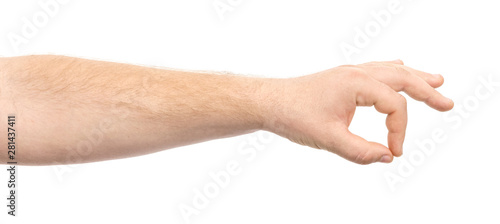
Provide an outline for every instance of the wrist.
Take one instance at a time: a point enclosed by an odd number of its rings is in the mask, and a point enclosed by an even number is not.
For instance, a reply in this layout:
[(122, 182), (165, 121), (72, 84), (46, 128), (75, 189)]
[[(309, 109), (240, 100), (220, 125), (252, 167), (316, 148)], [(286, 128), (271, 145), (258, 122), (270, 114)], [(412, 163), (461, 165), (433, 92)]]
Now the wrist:
[(259, 123), (262, 130), (273, 132), (278, 134), (283, 127), (283, 122), (284, 116), (283, 105), (286, 104), (286, 92), (285, 90), (289, 84), (288, 79), (281, 79), (269, 78), (267, 79), (263, 79), (259, 89), (257, 93), (257, 106)]

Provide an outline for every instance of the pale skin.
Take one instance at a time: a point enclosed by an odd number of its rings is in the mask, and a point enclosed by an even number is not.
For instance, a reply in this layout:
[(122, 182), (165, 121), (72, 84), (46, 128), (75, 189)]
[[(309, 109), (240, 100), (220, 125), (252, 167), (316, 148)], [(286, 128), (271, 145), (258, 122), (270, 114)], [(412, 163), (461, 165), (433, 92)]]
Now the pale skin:
[[(136, 156), (213, 139), (239, 135), (261, 130), (273, 132), (294, 142), (315, 148), (327, 150), (355, 163), (364, 164), (393, 161), (393, 157), (402, 155), (407, 121), (406, 100), (398, 91), (403, 91), (416, 100), (422, 101), (436, 110), (447, 111), (453, 107), (453, 101), (441, 95), (435, 89), (444, 83), (443, 77), (416, 70), (406, 66), (400, 60), (341, 66), (313, 74), (295, 78), (279, 79), (249, 77), (226, 74), (172, 70), (51, 55), (0, 58), (0, 143), (2, 147), (7, 145), (7, 116), (14, 113), (16, 117), (16, 161), (21, 165), (54, 165), (91, 162)], [(382, 144), (368, 141), (352, 133), (348, 129), (357, 106), (374, 106), (376, 110), (387, 115), (386, 125), (388, 130), (387, 147)], [(5, 148), (0, 154), (0, 161), (4, 164), (10, 161)]]

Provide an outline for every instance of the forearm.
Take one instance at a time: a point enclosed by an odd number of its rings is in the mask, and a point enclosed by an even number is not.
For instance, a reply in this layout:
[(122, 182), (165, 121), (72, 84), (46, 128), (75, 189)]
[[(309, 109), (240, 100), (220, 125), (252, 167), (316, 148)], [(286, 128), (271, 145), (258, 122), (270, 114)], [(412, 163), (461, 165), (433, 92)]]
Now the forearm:
[[(18, 150), (17, 161), (21, 164), (31, 165), (80, 163), (135, 156), (202, 141), (247, 133), (263, 128), (263, 117), (268, 106), (264, 104), (270, 89), (266, 87), (268, 79), (168, 70), (58, 56), (28, 56), (1, 59), (2, 74), (0, 99), (1, 109), (1, 136), (6, 136), (5, 130), (7, 114), (15, 114), (17, 118), (16, 142)], [(7, 153), (0, 153), (1, 163), (7, 162)], [(0, 139), (1, 145), (5, 145), (6, 137)]]
[[(238, 135), (262, 129), (276, 133), (294, 142), (316, 148), (328, 150), (356, 163), (391, 162), (394, 156), (401, 156), (407, 121), (406, 99), (396, 92), (404, 91), (413, 98), (424, 102), (433, 108), (442, 111), (451, 110), (453, 103), (434, 89), (443, 84), (443, 77), (416, 70), (406, 66), (400, 60), (341, 66), (313, 74), (289, 79), (265, 79), (195, 72), (177, 71), (56, 56), (29, 56), (0, 60), (0, 146), (7, 146), (7, 123), (7, 114), (16, 114), (16, 155), (18, 163), (29, 165), (80, 163), (136, 156), (175, 147), (212, 139)], [(388, 131), (387, 146), (374, 142), (369, 142), (347, 130), (355, 113), (356, 106), (374, 106), (379, 112), (387, 114), (386, 124)], [(8, 160), (6, 152), (0, 154), (0, 161), (5, 164)]]

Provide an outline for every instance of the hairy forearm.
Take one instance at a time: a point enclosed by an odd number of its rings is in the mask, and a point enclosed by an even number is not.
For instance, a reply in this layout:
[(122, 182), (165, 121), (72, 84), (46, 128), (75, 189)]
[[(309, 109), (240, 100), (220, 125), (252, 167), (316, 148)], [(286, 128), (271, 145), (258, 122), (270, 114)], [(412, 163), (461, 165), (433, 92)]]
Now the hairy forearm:
[[(356, 163), (391, 162), (394, 156), (402, 156), (407, 120), (406, 98), (396, 92), (404, 91), (413, 98), (424, 102), (436, 110), (445, 111), (453, 108), (453, 102), (434, 90), (443, 84), (443, 77), (416, 70), (406, 66), (400, 60), (341, 66), (301, 77), (285, 79), (269, 79), (244, 77), (225, 74), (168, 70), (58, 56), (28, 56), (0, 59), (0, 146), (7, 145), (6, 123), (8, 114), (16, 114), (16, 135), (17, 161), (21, 164), (32, 165), (80, 163), (136, 156), (212, 139), (238, 135), (261, 129), (273, 132), (297, 143), (320, 149), (328, 150)], [(387, 146), (374, 142), (369, 142), (348, 130), (357, 106), (374, 106), (377, 111), (387, 114), (386, 124), (388, 131)], [(7, 153), (0, 153), (0, 162), (8, 162)]]
[[(88, 162), (135, 156), (202, 141), (248, 133), (262, 128), (264, 124), (263, 117), (266, 113), (269, 88), (263, 88), (270, 80), (266, 79), (195, 72), (169, 70), (59, 56), (26, 56), (0, 59), (1, 74), (0, 87), (0, 119), (6, 119), (0, 123), (1, 136), (6, 136), (5, 130), (7, 114), (15, 114), (17, 118), (17, 160), (20, 164), (31, 165), (46, 165)], [(0, 153), (1, 163), (7, 162), (7, 153)], [(6, 138), (0, 138), (0, 145), (5, 145)]]

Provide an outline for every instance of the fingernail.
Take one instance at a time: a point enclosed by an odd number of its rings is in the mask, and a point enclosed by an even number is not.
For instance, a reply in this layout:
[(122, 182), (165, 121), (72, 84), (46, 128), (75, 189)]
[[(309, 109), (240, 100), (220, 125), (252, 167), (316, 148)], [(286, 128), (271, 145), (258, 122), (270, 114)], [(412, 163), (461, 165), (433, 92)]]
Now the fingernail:
[(437, 78), (441, 78), (443, 76), (439, 74), (432, 74), (433, 76)]
[(387, 155), (383, 155), (380, 159), (379, 162), (386, 163), (390, 163), (392, 161), (391, 157)]

